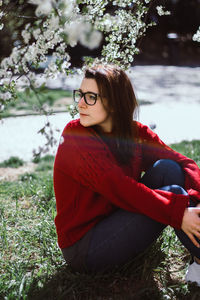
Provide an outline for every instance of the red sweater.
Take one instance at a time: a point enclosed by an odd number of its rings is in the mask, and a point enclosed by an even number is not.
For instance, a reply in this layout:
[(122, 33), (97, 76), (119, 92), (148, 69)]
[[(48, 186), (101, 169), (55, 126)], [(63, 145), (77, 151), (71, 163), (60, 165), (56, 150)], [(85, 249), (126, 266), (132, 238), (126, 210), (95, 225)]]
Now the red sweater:
[[(73, 244), (77, 241), (90, 229), (98, 222), (106, 216), (110, 214), (118, 207), (129, 211), (136, 212), (147, 215), (153, 219), (176, 228), (180, 228), (184, 211), (188, 205), (189, 197), (195, 201), (200, 201), (200, 170), (194, 161), (173, 150), (164, 144), (155, 133), (151, 131), (148, 127), (134, 121), (134, 128), (137, 128), (134, 156), (129, 167), (123, 167), (118, 164), (107, 145), (92, 128), (83, 127), (77, 119), (68, 123), (63, 132), (55, 160), (54, 171), (54, 186), (57, 210), (57, 215), (55, 219), (55, 223), (58, 237), (58, 243), (60, 248), (65, 248)], [(185, 177), (185, 189), (189, 195), (177, 195), (170, 192), (158, 190), (153, 190), (138, 182), (141, 176), (142, 171), (146, 171), (155, 161), (162, 158), (171, 159), (179, 163), (184, 171)]]

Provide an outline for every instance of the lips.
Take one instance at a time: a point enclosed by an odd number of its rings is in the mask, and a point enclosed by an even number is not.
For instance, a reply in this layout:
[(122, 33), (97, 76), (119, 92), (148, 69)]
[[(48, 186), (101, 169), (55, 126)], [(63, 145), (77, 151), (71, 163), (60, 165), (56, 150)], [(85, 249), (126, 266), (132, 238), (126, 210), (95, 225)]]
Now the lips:
[(79, 113), (81, 117), (82, 115), (84, 117), (85, 116), (89, 116), (87, 114)]

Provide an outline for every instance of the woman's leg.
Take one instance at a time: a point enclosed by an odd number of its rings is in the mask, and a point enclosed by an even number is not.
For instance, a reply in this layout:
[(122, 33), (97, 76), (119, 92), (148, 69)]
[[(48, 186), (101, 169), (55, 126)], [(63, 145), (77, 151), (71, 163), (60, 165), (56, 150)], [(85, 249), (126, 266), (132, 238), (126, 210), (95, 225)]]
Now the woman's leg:
[(142, 252), (156, 240), (165, 227), (166, 226), (144, 215), (134, 213), (120, 209), (118, 210), (102, 220), (92, 230), (92, 235), (86, 260), (86, 267), (89, 272), (99, 272), (111, 269), (117, 266), (122, 265), (129, 261)]
[[(117, 265), (121, 265), (129, 261), (142, 252), (157, 239), (160, 234), (165, 227), (166, 226), (144, 215), (133, 213), (119, 209), (118, 210), (98, 223), (92, 230), (92, 235), (86, 261), (87, 270), (97, 272), (112, 268)], [(184, 184), (184, 177), (180, 167), (178, 164), (170, 160), (160, 160), (154, 164), (154, 166), (143, 176), (142, 181), (144, 184), (152, 188), (159, 188), (164, 184), (166, 185), (165, 189), (170, 189), (169, 184)], [(177, 191), (183, 188), (174, 185), (174, 186), (170, 188)]]

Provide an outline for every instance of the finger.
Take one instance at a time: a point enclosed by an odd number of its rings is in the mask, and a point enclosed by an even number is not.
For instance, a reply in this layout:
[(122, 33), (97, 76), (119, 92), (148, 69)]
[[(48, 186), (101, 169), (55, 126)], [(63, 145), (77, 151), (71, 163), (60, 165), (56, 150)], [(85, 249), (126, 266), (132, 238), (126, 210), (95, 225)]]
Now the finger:
[(200, 233), (197, 229), (197, 231), (191, 233), (194, 235), (194, 236), (200, 240)]
[(187, 233), (190, 234), (194, 235), (198, 237), (200, 240), (200, 225), (199, 227), (197, 222), (194, 223), (196, 224), (194, 224), (187, 229)]
[(193, 235), (194, 234), (187, 233), (189, 234), (187, 234), (190, 239), (194, 245), (198, 248), (200, 248), (200, 244), (198, 243)]

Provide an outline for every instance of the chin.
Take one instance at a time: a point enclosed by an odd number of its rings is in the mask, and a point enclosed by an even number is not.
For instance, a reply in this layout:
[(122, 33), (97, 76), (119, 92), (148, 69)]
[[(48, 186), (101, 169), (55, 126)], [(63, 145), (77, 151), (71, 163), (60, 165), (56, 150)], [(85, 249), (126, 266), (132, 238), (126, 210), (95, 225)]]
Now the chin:
[(80, 119), (80, 124), (84, 127), (88, 127), (93, 125), (87, 122), (84, 122), (84, 121)]

